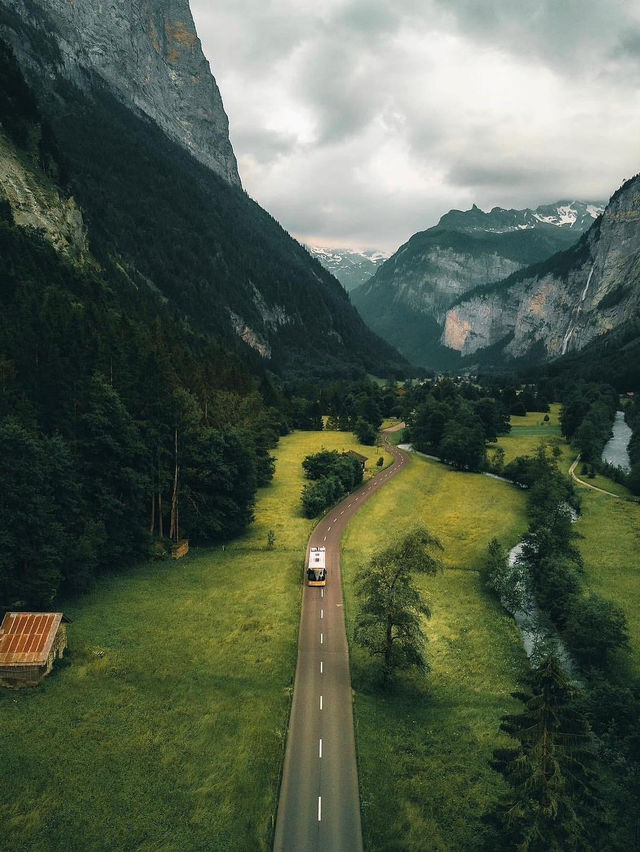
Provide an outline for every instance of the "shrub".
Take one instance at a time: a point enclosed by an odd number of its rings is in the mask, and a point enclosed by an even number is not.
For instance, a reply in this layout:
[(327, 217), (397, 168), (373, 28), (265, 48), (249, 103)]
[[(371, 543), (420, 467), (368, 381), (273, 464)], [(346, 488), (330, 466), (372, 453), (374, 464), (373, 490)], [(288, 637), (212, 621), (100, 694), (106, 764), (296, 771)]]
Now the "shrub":
[(574, 597), (569, 613), (564, 635), (578, 661), (586, 667), (606, 668), (614, 651), (628, 646), (629, 640), (625, 615), (621, 608), (612, 602), (593, 594), (588, 597)]

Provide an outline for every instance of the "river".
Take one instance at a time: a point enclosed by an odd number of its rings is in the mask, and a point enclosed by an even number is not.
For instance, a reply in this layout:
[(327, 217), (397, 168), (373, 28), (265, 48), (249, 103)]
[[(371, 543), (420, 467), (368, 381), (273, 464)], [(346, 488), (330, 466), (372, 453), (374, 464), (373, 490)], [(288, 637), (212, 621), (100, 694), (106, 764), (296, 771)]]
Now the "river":
[(612, 429), (613, 433), (612, 436), (603, 449), (602, 457), (603, 461), (613, 466), (620, 467), (624, 472), (629, 472), (631, 467), (628, 451), (628, 447), (632, 432), (630, 428), (624, 420), (624, 412), (618, 410)]
[[(525, 651), (534, 667), (540, 660), (540, 655), (546, 653), (550, 649), (554, 649), (561, 665), (568, 677), (577, 682), (577, 672), (573, 661), (557, 630), (550, 620), (538, 607), (531, 586), (531, 580), (527, 570), (520, 562), (523, 546), (522, 541), (510, 550), (508, 557), (508, 567), (510, 572), (511, 586), (508, 600), (503, 597), (501, 601), (505, 609), (511, 613), (520, 632)], [(578, 518), (571, 509), (573, 521)]]

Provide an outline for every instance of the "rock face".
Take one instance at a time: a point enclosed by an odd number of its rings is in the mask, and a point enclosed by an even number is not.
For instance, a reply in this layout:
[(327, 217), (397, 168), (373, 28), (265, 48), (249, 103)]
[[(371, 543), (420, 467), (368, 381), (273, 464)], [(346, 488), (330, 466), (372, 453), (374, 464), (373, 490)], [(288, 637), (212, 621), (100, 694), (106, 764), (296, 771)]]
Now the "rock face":
[[(397, 347), (414, 363), (432, 367), (449, 366), (446, 353), (441, 352), (441, 337), (448, 309), (468, 292), (503, 279), (530, 264), (542, 261), (556, 252), (573, 244), (604, 208), (604, 204), (561, 201), (535, 209), (507, 210), (497, 207), (487, 213), (475, 206), (469, 211), (453, 210), (443, 216), (437, 226), (415, 235), (381, 266), (373, 278), (352, 292), (352, 300), (370, 326)], [(460, 338), (461, 330), (453, 323), (446, 339), (448, 345)]]
[(88, 256), (87, 234), (82, 214), (73, 198), (64, 198), (53, 184), (44, 182), (41, 175), (29, 163), (29, 159), (21, 155), (0, 130), (0, 197), (8, 200), (15, 224), (37, 230), (59, 251), (70, 257), (84, 261)]
[(637, 315), (640, 301), (640, 178), (636, 176), (614, 194), (601, 219), (597, 220), (576, 246), (537, 266), (519, 272), (505, 281), (481, 290), (452, 306), (446, 315), (442, 343), (465, 356), (479, 355), (486, 347), (495, 347), (494, 357), (498, 359), (528, 357), (551, 358), (581, 349), (595, 338), (621, 326)]
[[(3, 4), (16, 13), (22, 21), (28, 21), (54, 38), (58, 49), (54, 64), (56, 71), (81, 86), (87, 85), (87, 74), (96, 74), (125, 105), (133, 107), (157, 123), (169, 137), (183, 146), (197, 159), (232, 184), (240, 185), (236, 160), (229, 140), (227, 119), (219, 91), (201, 47), (187, 0), (3, 0)], [(24, 66), (42, 66), (43, 58), (40, 46), (13, 36), (12, 43)], [(44, 71), (39, 67), (36, 76)]]

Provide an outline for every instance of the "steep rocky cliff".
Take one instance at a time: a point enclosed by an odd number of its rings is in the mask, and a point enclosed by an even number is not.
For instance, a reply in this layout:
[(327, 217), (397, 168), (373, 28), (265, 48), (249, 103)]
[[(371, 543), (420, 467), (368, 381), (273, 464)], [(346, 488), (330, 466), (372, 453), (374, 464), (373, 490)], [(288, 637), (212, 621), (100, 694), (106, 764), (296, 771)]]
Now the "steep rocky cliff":
[(464, 356), (481, 355), (482, 351), (491, 346), (493, 360), (528, 357), (538, 359), (551, 358), (581, 349), (597, 337), (622, 326), (637, 316), (640, 299), (640, 177), (634, 177), (614, 194), (602, 217), (595, 222), (575, 247), (554, 256), (544, 263), (521, 271), (502, 282), (476, 291), (462, 298), (447, 312), (441, 343)]
[[(154, 121), (169, 137), (183, 146), (197, 159), (232, 184), (240, 185), (236, 161), (228, 136), (228, 122), (219, 91), (201, 47), (187, 0), (111, 0), (107, 3), (96, 0), (2, 0), (2, 6), (22, 23), (31, 25), (31, 37), (19, 26), (13, 30), (11, 41), (34, 82), (43, 74), (59, 73), (81, 86), (90, 85), (87, 75), (96, 74), (125, 105), (133, 107)], [(45, 32), (55, 40), (56, 51), (42, 50), (44, 41), (32, 35)]]
[(5, 199), (9, 204), (14, 222), (18, 225), (38, 231), (60, 252), (74, 258), (85, 259), (88, 255), (86, 231), (82, 215), (73, 198), (64, 198), (55, 185), (33, 167), (0, 129), (0, 199)]
[(475, 206), (469, 211), (453, 210), (443, 216), (437, 226), (415, 235), (384, 263), (373, 278), (352, 292), (352, 300), (370, 326), (416, 363), (428, 366), (451, 366), (450, 359), (441, 348), (440, 339), (448, 308), (467, 292), (502, 279), (530, 264), (538, 262), (573, 244), (603, 208), (602, 204), (564, 201), (530, 210), (508, 210), (497, 207), (486, 213)]
[[(72, 256), (75, 236), (88, 240), (92, 257), (109, 277), (127, 280), (132, 290), (144, 291), (167, 306), (181, 322), (249, 362), (258, 374), (266, 369), (292, 378), (325, 375), (357, 376), (367, 371), (386, 371), (407, 366), (399, 354), (372, 333), (357, 314), (341, 285), (240, 188), (223, 112), (213, 110), (210, 95), (216, 83), (188, 79), (202, 55), (191, 24), (180, 29), (175, 21), (191, 21), (186, 0), (163, 0), (159, 3), (43, 0), (0, 0), (0, 35), (13, 45), (22, 75), (11, 82), (23, 90), (2, 95), (7, 81), (0, 76), (0, 129), (31, 141), (28, 158), (53, 189), (49, 196), (29, 187), (28, 173), (6, 160), (0, 193), (9, 199), (14, 221), (43, 230), (52, 243)], [(224, 118), (220, 145), (207, 133), (215, 116)], [(9, 71), (14, 55), (0, 44), (0, 60), (5, 54)], [(24, 100), (28, 108), (17, 125), (14, 116)], [(141, 78), (141, 67), (152, 70)]]

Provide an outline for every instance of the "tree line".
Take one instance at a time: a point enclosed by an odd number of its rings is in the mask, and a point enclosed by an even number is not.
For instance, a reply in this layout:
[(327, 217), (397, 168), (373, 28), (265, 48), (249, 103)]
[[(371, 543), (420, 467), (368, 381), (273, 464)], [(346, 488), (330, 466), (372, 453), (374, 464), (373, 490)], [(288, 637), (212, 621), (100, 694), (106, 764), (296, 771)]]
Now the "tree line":
[(488, 395), (485, 390), (470, 383), (459, 385), (448, 379), (432, 384), (428, 383), (412, 390), (409, 403), (405, 403), (405, 408), (412, 404), (406, 415), (407, 428), (405, 437), (417, 451), (438, 456), (441, 460), (460, 470), (479, 471), (487, 469), (487, 442), (495, 442), (499, 436), (510, 432), (510, 406), (498, 397)]
[[(483, 576), (486, 584), (511, 609), (522, 602), (522, 584), (529, 584), (530, 592), (524, 589), (524, 599), (531, 597), (553, 622), (579, 668), (580, 684), (574, 683), (552, 649), (542, 648), (522, 691), (515, 695), (523, 704), (522, 712), (504, 717), (502, 728), (517, 741), (513, 747), (496, 751), (492, 765), (507, 778), (508, 792), (485, 817), (492, 828), (490, 849), (574, 849), (629, 848), (637, 831), (632, 803), (639, 792), (640, 740), (635, 723), (640, 707), (640, 682), (627, 676), (625, 657), (629, 645), (625, 615), (617, 605), (584, 589), (582, 557), (576, 545), (577, 535), (572, 527), (571, 508), (577, 505), (572, 483), (559, 472), (554, 456), (541, 447), (535, 456), (518, 458), (509, 471), (514, 480), (527, 487), (529, 526), (515, 570), (507, 564), (506, 554), (497, 541), (491, 542)], [(515, 583), (520, 585), (520, 593), (514, 598)]]
[(84, 590), (98, 573), (148, 556), (152, 541), (169, 537), (175, 469), (179, 466), (178, 494), (183, 531), (197, 543), (219, 541), (241, 532), (252, 519), (256, 488), (270, 480), (274, 467), (269, 452), (286, 426), (280, 413), (265, 404), (261, 387), (242, 362), (171, 314), (150, 290), (133, 288), (125, 275), (109, 275), (90, 262), (80, 265), (62, 258), (37, 234), (15, 225), (6, 208), (0, 221), (0, 419), (0, 604), (47, 607), (59, 592)]

